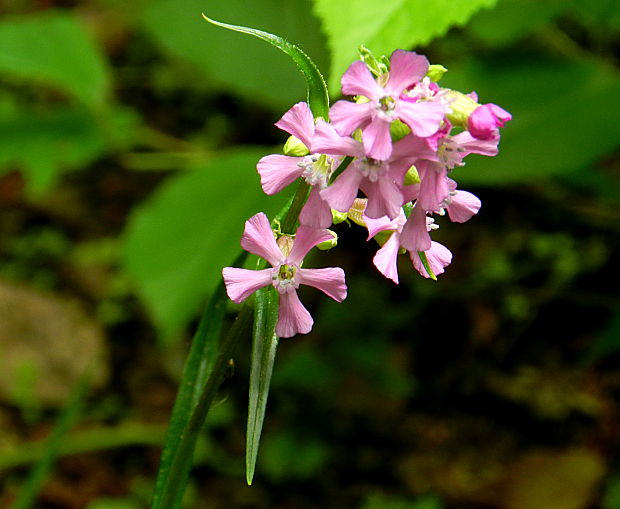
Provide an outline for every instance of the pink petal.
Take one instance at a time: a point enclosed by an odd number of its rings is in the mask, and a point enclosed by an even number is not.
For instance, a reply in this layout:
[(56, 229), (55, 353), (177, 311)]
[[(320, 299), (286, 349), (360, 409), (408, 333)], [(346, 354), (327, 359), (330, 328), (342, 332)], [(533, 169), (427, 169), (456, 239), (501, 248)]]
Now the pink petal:
[(229, 267), (224, 267), (222, 272), (227, 294), (232, 301), (236, 303), (242, 302), (250, 295), (259, 289), (272, 283), (271, 278), (272, 268), (261, 270), (252, 270)]
[(446, 207), (451, 221), (461, 223), (468, 221), (470, 218), (478, 212), (481, 206), (481, 201), (474, 195), (466, 191), (456, 191), (456, 194), (451, 196), (451, 203)]
[(273, 267), (283, 261), (284, 257), (276, 242), (267, 216), (261, 212), (248, 219), (245, 223), (245, 228), (241, 240), (241, 247), (247, 251), (262, 257), (268, 261)]
[(301, 211), (299, 218), (300, 224), (312, 228), (328, 228), (332, 223), (332, 216), (331, 209), (327, 203), (322, 199), (319, 193), (319, 189), (316, 185), (311, 191), (307, 201)]
[(305, 102), (301, 102), (296, 104), (285, 113), (282, 117), (275, 125), (281, 129), (295, 136), (303, 142), (310, 151), (314, 132), (314, 119), (311, 110)]
[(293, 246), (288, 257), (286, 258), (287, 262), (298, 265), (302, 262), (304, 258), (311, 248), (322, 242), (333, 239), (333, 236), (325, 229), (318, 229), (305, 226), (300, 226), (297, 230), (293, 244)]
[(483, 140), (475, 138), (467, 131), (464, 131), (451, 137), (451, 141), (457, 144), (462, 151), (460, 156), (464, 157), (472, 153), (488, 156), (493, 156), (497, 155), (498, 151), (499, 135), (496, 136), (489, 139)]
[(387, 278), (390, 279), (397, 284), (399, 283), (397, 265), (398, 251), (400, 247), (398, 233), (393, 233), (381, 249), (378, 250), (373, 259), (374, 266)]
[(420, 159), (437, 160), (436, 148), (431, 145), (429, 138), (424, 138), (409, 134), (404, 138), (393, 144), (391, 160), (412, 158), (413, 160)]
[(404, 89), (413, 84), (423, 79), (429, 67), (429, 63), (426, 57), (415, 53), (403, 50), (397, 50), (392, 53), (390, 61), (390, 68), (389, 79), (386, 88), (387, 91), (397, 96), (401, 94)]
[(422, 251), (426, 251), (431, 248), (431, 239), (427, 229), (426, 218), (426, 212), (422, 209), (414, 205), (414, 208), (410, 216), (404, 226), (400, 236), (400, 244), (406, 249), (411, 252)]
[(262, 189), (267, 195), (272, 195), (280, 191), (301, 176), (303, 169), (297, 164), (304, 159), (301, 157), (295, 157), (273, 154), (264, 157), (260, 159), (257, 165), (257, 170), (260, 176)]
[(372, 107), (370, 103), (365, 103), (359, 104), (344, 100), (340, 100), (333, 104), (330, 110), (329, 116), (335, 128), (340, 135), (345, 136), (350, 135), (355, 129), (359, 127), (371, 118), (371, 109)]
[(327, 202), (330, 207), (341, 212), (348, 212), (352, 205), (354, 200), (357, 196), (358, 190), (363, 177), (360, 171), (357, 168), (349, 166), (329, 187), (320, 191), (321, 198)]
[(429, 101), (413, 103), (403, 101), (399, 101), (398, 106), (398, 117), (409, 126), (414, 134), (421, 137), (427, 137), (432, 135), (438, 131), (440, 124), (444, 117), (445, 112), (445, 108), (438, 103)]
[(299, 269), (299, 278), (300, 284), (311, 286), (321, 291), (338, 302), (342, 302), (347, 297), (347, 290), (344, 271), (338, 267), (329, 267), (331, 268), (311, 269)]
[(392, 151), (392, 143), (390, 135), (390, 123), (377, 116), (363, 129), (362, 136), (366, 153), (371, 158), (379, 160), (388, 160)]
[(450, 192), (449, 185), (449, 180), (446, 176), (447, 172), (446, 168), (442, 165), (425, 161), (421, 161), (418, 166), (418, 169), (421, 179), (419, 194), (416, 205), (426, 211), (431, 212), (437, 212), (441, 209), (444, 202), (448, 197)]
[(476, 138), (483, 140), (490, 140), (497, 136), (496, 131), (498, 127), (503, 127), (506, 122), (513, 118), (507, 111), (494, 104), (490, 103), (479, 106), (471, 113), (468, 119), (468, 131)]
[(392, 230), (396, 231), (398, 228), (398, 218), (391, 220), (386, 216), (378, 218), (371, 218), (364, 215), (363, 218), (366, 226), (368, 230), (368, 240), (370, 239), (382, 231), (388, 230)]
[(313, 148), (318, 153), (333, 155), (363, 157), (365, 154), (364, 148), (362, 144), (349, 136), (340, 136), (333, 126), (324, 121), (319, 120), (317, 124), (313, 141)]
[[(445, 272), (444, 268), (450, 264), (452, 260), (452, 253), (444, 246), (438, 242), (432, 241), (430, 249), (425, 251), (426, 256), (430, 267), (435, 276)], [(413, 264), (420, 274), (426, 278), (430, 278), (430, 275), (426, 271), (417, 252), (410, 252), (410, 257)]]
[(292, 292), (280, 294), (279, 305), (279, 312), (278, 321), (276, 325), (276, 334), (282, 338), (288, 338), (294, 336), (299, 333), (305, 334), (311, 331), (313, 324), (313, 320), (310, 314), (300, 301), (296, 291), (290, 291)]
[(388, 176), (384, 176), (379, 178), (375, 183), (365, 179), (361, 184), (361, 188), (367, 196), (368, 200), (364, 215), (370, 218), (379, 218), (383, 216), (387, 216), (391, 219), (396, 218), (399, 214), (403, 201), (403, 197), (398, 186)]
[(343, 95), (355, 96), (360, 95), (369, 98), (378, 98), (384, 95), (384, 90), (374, 79), (366, 64), (359, 60), (352, 63), (344, 74), (341, 80)]

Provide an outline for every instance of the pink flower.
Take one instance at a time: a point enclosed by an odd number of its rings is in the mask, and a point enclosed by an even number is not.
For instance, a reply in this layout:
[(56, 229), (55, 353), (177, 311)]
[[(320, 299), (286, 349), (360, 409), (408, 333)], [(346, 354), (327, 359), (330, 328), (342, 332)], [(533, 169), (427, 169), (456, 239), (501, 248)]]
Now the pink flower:
[(307, 183), (315, 188), (312, 192), (312, 199), (305, 205), (300, 218), (300, 224), (315, 228), (325, 228), (331, 225), (332, 219), (330, 207), (319, 197), (318, 190), (325, 188), (332, 172), (339, 160), (322, 153), (316, 153), (313, 149), (313, 141), (315, 134), (314, 118), (306, 102), (299, 102), (287, 111), (275, 125), (302, 141), (309, 151), (309, 155), (298, 157), (275, 154), (262, 157), (257, 165), (257, 169), (261, 179), (261, 183), (264, 193), (271, 195), (277, 193), (300, 177), (305, 179)]
[(497, 129), (504, 126), (504, 124), (512, 119), (512, 115), (500, 107), (492, 103), (488, 103), (480, 106), (473, 111), (468, 118), (468, 130), (473, 137), (482, 140), (488, 140), (497, 136)]
[[(384, 231), (392, 231), (390, 237), (374, 256), (373, 261), (376, 268), (387, 278), (398, 284), (399, 282), (397, 266), (397, 260), (400, 249), (404, 247), (401, 243), (401, 234), (407, 219), (401, 208), (399, 216), (395, 220), (390, 220), (386, 217), (374, 219), (363, 216), (369, 232), (369, 239)], [(452, 257), (451, 253), (444, 245), (431, 240), (429, 249), (424, 251), (434, 276), (443, 273), (446, 266), (450, 264)], [(418, 251), (409, 251), (409, 256), (413, 265), (423, 277), (429, 278), (430, 276), (422, 264)]]
[(258, 213), (246, 221), (243, 235), (241, 239), (241, 247), (247, 251), (262, 257), (271, 264), (272, 268), (256, 270), (227, 267), (222, 271), (227, 293), (232, 302), (240, 303), (256, 291), (271, 284), (279, 293), (280, 305), (276, 333), (280, 337), (291, 337), (299, 333), (306, 334), (312, 329), (313, 319), (298, 298), (297, 289), (301, 284), (313, 286), (340, 303), (347, 295), (344, 272), (341, 268), (306, 269), (300, 268), (303, 259), (310, 249), (320, 243), (333, 238), (327, 230), (300, 226), (292, 243), (282, 242), (282, 249), (276, 241), (267, 217), (264, 213)]
[(348, 136), (340, 136), (331, 124), (318, 120), (314, 139), (317, 149), (333, 154), (356, 157), (355, 159), (343, 173), (328, 187), (320, 191), (320, 195), (332, 208), (345, 213), (351, 208), (360, 188), (368, 198), (366, 215), (373, 218), (387, 216), (392, 219), (396, 217), (403, 203), (403, 196), (401, 189), (404, 175), (410, 166), (420, 157), (432, 157), (433, 153), (426, 141), (411, 134), (394, 144), (394, 149), (389, 160), (377, 160), (366, 156), (366, 151), (361, 143)]
[(358, 127), (362, 127), (362, 137), (366, 155), (371, 158), (379, 160), (389, 159), (392, 149), (390, 125), (394, 120), (399, 119), (409, 126), (414, 134), (421, 137), (426, 137), (435, 133), (444, 117), (445, 107), (439, 103), (430, 101), (411, 102), (411, 98), (401, 101), (401, 94), (409, 87), (423, 79), (428, 69), (428, 62), (425, 57), (412, 52), (397, 50), (391, 55), (389, 79), (384, 87), (378, 84), (363, 61), (355, 61), (344, 74), (341, 82), (343, 95), (364, 96), (370, 100), (365, 103), (356, 103), (342, 100), (335, 103), (330, 110), (330, 118), (340, 135), (349, 135)]

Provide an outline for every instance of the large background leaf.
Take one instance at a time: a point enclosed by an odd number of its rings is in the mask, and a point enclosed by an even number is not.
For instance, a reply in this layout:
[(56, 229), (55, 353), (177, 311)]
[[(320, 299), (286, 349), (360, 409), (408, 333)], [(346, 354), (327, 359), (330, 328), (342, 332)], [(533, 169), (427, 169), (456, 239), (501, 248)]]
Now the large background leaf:
[(88, 36), (80, 21), (75, 16), (57, 11), (50, 11), (42, 14), (25, 17), (14, 17), (6, 18), (0, 22), (0, 71), (22, 79), (32, 80), (60, 89), (92, 107), (103, 105), (109, 85), (109, 77), (105, 63), (98, 49)]
[(241, 93), (254, 99), (261, 98), (278, 107), (284, 107), (303, 99), (307, 93), (304, 81), (298, 70), (286, 55), (258, 40), (208, 25), (201, 17), (202, 12), (215, 20), (259, 29), (273, 33), (301, 46), (322, 71), (327, 68), (327, 56), (318, 21), (311, 15), (311, 6), (309, 0), (256, 0), (244, 4), (241, 10), (236, 2), (205, 2), (201, 0), (160, 0), (149, 6), (145, 13), (144, 24), (150, 34), (166, 49), (177, 57), (193, 64), (201, 73), (202, 79), (209, 79), (212, 84)]
[(217, 159), (202, 167), (197, 167), (169, 181), (143, 206), (137, 211), (128, 225), (124, 257), (126, 268), (138, 283), (140, 291), (164, 336), (175, 331), (194, 315), (202, 301), (221, 277), (221, 268), (231, 263), (240, 250), (239, 243), (246, 218), (260, 211), (270, 214), (279, 210), (288, 195), (287, 191), (276, 197), (267, 197), (260, 189), (259, 177), (255, 169), (258, 160), (266, 151), (255, 149), (243, 149)]
[(433, 38), (444, 34), (452, 25), (464, 25), (479, 8), (493, 6), (497, 0), (386, 0), (379, 2), (372, 0), (315, 0), (315, 11), (322, 21), (332, 56), (332, 62), (329, 75), (330, 92), (337, 93), (341, 76), (351, 62), (357, 58), (357, 49), (362, 43), (378, 56), (383, 54), (388, 55), (397, 48), (407, 49), (430, 42)]

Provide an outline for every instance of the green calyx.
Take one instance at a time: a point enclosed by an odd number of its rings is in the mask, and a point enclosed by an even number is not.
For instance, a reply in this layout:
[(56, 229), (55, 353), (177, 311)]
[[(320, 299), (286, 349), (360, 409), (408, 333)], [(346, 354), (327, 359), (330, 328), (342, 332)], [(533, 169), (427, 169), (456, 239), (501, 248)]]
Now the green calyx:
[(481, 105), (470, 97), (454, 90), (451, 90), (445, 95), (449, 101), (449, 106), (452, 111), (446, 115), (452, 125), (467, 128), (467, 122), (470, 114)]
[(431, 81), (437, 83), (443, 76), (447, 72), (447, 68), (439, 64), (431, 64), (428, 69), (426, 75)]
[(338, 235), (334, 232), (331, 230), (326, 230), (332, 235), (332, 239), (319, 243), (316, 247), (320, 250), (325, 251), (332, 249), (334, 247), (336, 247), (338, 239)]
[(301, 157), (309, 154), (309, 150), (307, 146), (300, 140), (296, 136), (291, 135), (286, 142), (283, 149), (283, 153), (288, 156)]
[(398, 141), (406, 136), (411, 133), (411, 129), (404, 123), (399, 119), (395, 119), (397, 120), (392, 121), (390, 125), (390, 133), (392, 141), (394, 142)]

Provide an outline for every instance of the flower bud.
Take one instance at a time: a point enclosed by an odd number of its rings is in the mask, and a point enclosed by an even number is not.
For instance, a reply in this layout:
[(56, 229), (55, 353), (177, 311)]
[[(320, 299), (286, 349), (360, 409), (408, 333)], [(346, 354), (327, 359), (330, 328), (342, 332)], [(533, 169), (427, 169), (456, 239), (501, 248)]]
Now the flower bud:
[(491, 140), (496, 134), (497, 128), (503, 127), (505, 123), (511, 120), (512, 116), (502, 108), (492, 103), (488, 103), (480, 106), (472, 112), (468, 119), (468, 129), (471, 135), (480, 140)]
[(340, 212), (334, 209), (331, 209), (332, 215), (332, 223), (335, 224), (339, 224), (347, 220), (348, 218), (347, 213)]
[(432, 82), (437, 83), (443, 76), (447, 72), (447, 68), (439, 64), (430, 65), (426, 74)]
[(296, 136), (291, 135), (286, 142), (283, 149), (283, 153), (288, 156), (301, 157), (309, 154), (309, 148), (300, 140)]
[(447, 118), (453, 126), (459, 126), (467, 129), (468, 119), (471, 113), (472, 113), (480, 106), (472, 97), (453, 90), (450, 90), (445, 96), (448, 100), (451, 112), (446, 115)]
[(404, 180), (404, 185), (409, 185), (418, 184), (422, 181), (421, 180), (416, 167), (413, 164), (409, 169), (405, 175)]
[(396, 142), (402, 139), (410, 133), (411, 133), (411, 129), (404, 123), (399, 119), (395, 119), (397, 120), (392, 121), (390, 125), (390, 133), (392, 141)]

